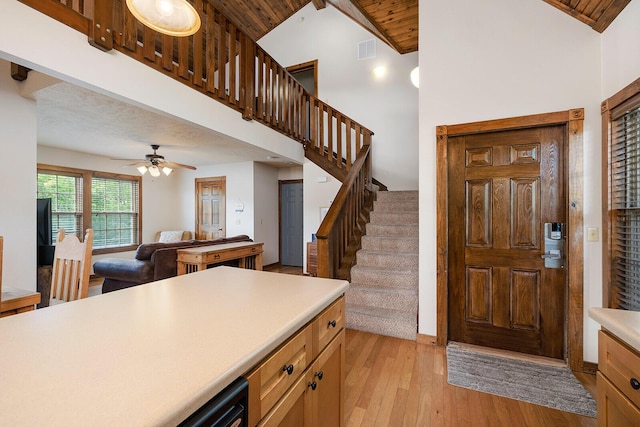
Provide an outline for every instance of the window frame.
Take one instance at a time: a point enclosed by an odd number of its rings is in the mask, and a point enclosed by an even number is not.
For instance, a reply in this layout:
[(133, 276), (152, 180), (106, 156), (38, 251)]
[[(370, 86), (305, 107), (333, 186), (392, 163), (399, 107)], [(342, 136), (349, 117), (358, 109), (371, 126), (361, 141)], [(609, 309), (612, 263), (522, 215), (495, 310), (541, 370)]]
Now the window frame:
[(602, 122), (602, 194), (603, 242), (605, 246), (603, 250), (603, 294), (602, 303), (605, 308), (622, 308), (617, 304), (618, 298), (618, 292), (614, 289), (613, 270), (614, 245), (613, 238), (613, 227), (614, 211), (619, 210), (612, 207), (612, 185), (610, 164), (611, 160), (611, 147), (613, 143), (614, 122), (629, 111), (640, 107), (640, 78), (601, 103)]
[(37, 174), (44, 173), (78, 176), (82, 178), (82, 222), (83, 226), (82, 235), (84, 235), (84, 230), (92, 227), (92, 178), (99, 178), (132, 181), (137, 182), (138, 188), (138, 196), (137, 241), (131, 245), (115, 247), (92, 249), (92, 255), (108, 254), (136, 250), (141, 243), (142, 235), (142, 177), (136, 175), (120, 174), (98, 171), (74, 168), (45, 164), (37, 163)]

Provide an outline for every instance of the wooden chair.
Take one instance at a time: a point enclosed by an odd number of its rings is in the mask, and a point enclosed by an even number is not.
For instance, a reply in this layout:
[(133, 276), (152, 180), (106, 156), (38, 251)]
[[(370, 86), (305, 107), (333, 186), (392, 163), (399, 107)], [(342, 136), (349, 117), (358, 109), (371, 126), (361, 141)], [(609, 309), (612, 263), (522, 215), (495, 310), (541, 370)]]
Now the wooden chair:
[(54, 259), (52, 271), (51, 294), (51, 305), (64, 302), (86, 298), (88, 293), (90, 275), (93, 235), (93, 229), (87, 229), (83, 243), (74, 235), (65, 236), (65, 229), (60, 229), (58, 235), (54, 255)]

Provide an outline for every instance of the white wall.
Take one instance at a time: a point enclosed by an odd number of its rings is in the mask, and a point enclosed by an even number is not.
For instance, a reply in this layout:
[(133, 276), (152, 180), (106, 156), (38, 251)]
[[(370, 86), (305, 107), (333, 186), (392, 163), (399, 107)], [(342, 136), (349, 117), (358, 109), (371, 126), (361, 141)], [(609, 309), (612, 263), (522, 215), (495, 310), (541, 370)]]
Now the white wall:
[(10, 77), (10, 63), (0, 59), (0, 128), (2, 132), (0, 139), (0, 158), (2, 162), (0, 169), (0, 233), (4, 238), (2, 281), (3, 285), (36, 291), (36, 205), (35, 196), (37, 188), (36, 175), (36, 107), (35, 102), (19, 96), (19, 83)]
[[(178, 190), (180, 207), (180, 225), (194, 231), (195, 229), (195, 178), (202, 178), (225, 177), (226, 191), (225, 209), (226, 219), (226, 233), (228, 237), (245, 234), (254, 239), (255, 237), (253, 220), (255, 211), (253, 196), (254, 186), (254, 178), (253, 162), (237, 163), (200, 167), (195, 171), (185, 171), (181, 177)], [(237, 214), (234, 208), (237, 203), (241, 203), (245, 206), (243, 212)]]
[[(303, 240), (305, 242), (303, 248), (303, 269), (306, 273), (306, 242), (311, 242), (311, 235), (316, 233), (320, 225), (320, 208), (325, 207), (330, 207), (335, 197), (341, 186), (341, 183), (311, 161), (306, 160), (303, 167), (303, 198), (304, 202), (303, 219), (304, 223)], [(318, 178), (326, 178), (326, 182), (318, 182)]]
[(278, 194), (279, 189), (278, 182), (278, 169), (259, 163), (254, 163), (254, 189), (253, 193), (255, 210), (254, 215), (254, 223), (255, 241), (264, 242), (263, 266), (279, 262), (279, 208), (278, 203), (279, 199)]
[[(527, 0), (425, 0), (420, 3), (420, 233), (420, 292), (419, 333), (436, 335), (436, 238), (435, 129), (437, 125), (454, 124), (580, 108), (585, 108), (584, 148), (584, 226), (601, 227), (600, 166), (600, 35), (584, 24), (543, 2)], [(596, 329), (589, 323), (586, 311), (590, 306), (601, 305), (601, 243), (585, 242), (585, 299), (585, 360), (597, 361)]]
[(303, 166), (294, 166), (296, 167), (282, 168), (278, 169), (278, 180), (295, 180), (303, 178)]
[[(329, 4), (325, 9), (318, 10), (310, 3), (257, 42), (284, 67), (318, 59), (318, 98), (367, 127), (375, 133), (372, 144), (373, 150), (373, 176), (393, 190), (416, 190), (418, 186), (418, 90), (410, 82), (410, 72), (417, 65), (418, 53), (400, 55), (381, 41), (377, 40), (377, 55), (375, 59), (357, 61), (357, 43), (374, 38), (371, 34)], [(383, 79), (376, 79), (373, 75), (373, 69), (381, 65), (386, 67), (387, 73)], [(298, 22), (302, 16), (304, 21)]]
[(608, 98), (640, 77), (640, 2), (636, 1), (629, 3), (607, 30), (602, 34), (602, 100)]

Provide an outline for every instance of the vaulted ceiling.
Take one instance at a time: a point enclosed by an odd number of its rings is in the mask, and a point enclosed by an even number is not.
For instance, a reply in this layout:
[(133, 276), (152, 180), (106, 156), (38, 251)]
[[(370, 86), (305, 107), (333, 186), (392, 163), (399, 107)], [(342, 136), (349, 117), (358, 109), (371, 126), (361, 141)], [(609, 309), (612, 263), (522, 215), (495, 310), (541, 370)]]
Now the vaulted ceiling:
[[(418, 51), (418, 0), (284, 0), (267, 2), (263, 0), (209, 0), (240, 28), (254, 40), (258, 40), (310, 2), (318, 9), (322, 9), (328, 4), (334, 6), (401, 54)], [(631, 0), (542, 0), (582, 22), (599, 32), (603, 32)]]

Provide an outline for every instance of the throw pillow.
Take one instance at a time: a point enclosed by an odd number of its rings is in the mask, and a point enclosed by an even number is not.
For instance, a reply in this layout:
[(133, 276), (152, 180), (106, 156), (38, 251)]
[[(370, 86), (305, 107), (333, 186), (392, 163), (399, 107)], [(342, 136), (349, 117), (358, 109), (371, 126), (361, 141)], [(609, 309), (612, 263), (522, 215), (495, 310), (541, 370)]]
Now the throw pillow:
[(177, 242), (182, 240), (183, 231), (182, 230), (179, 230), (175, 231), (161, 231), (160, 236), (158, 242), (162, 243), (166, 243)]

